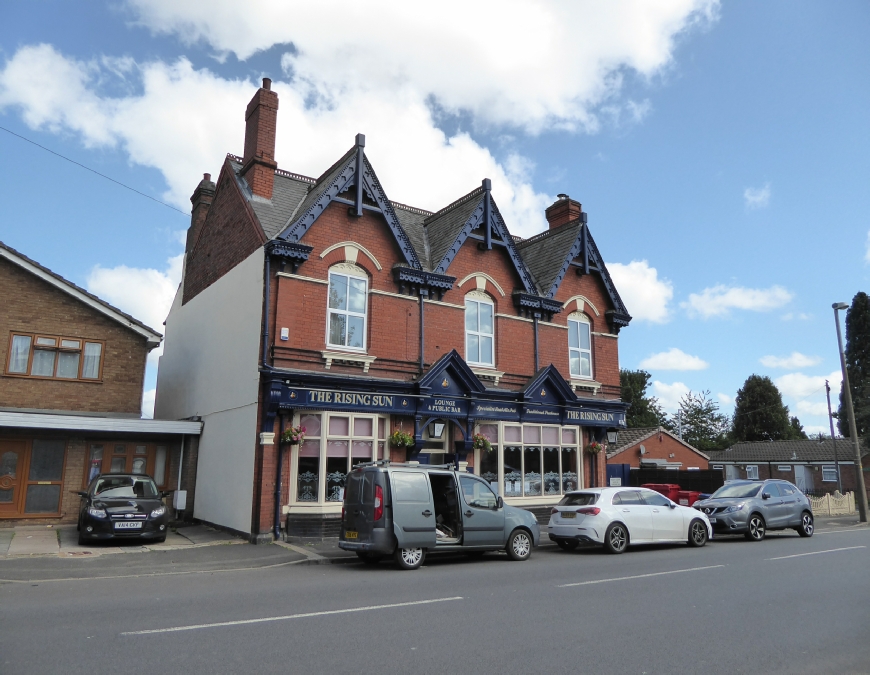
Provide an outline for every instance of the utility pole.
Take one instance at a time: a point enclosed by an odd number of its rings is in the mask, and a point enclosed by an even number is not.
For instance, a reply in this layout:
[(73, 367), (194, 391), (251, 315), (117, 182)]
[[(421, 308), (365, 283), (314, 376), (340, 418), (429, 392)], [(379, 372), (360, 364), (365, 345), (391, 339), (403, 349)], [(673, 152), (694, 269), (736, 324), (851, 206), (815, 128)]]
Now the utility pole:
[(841, 331), (837, 312), (842, 309), (848, 309), (848, 305), (844, 303), (833, 303), (832, 307), (834, 311), (843, 380), (845, 403), (849, 416), (850, 432), (855, 454), (855, 464), (857, 475), (857, 493), (856, 500), (858, 504), (859, 514), (859, 521), (863, 523), (867, 522), (868, 501), (863, 474), (863, 470), (857, 429), (845, 357), (842, 344)]
[(837, 479), (838, 491), (841, 495), (843, 494), (838, 459), (836, 441), (834, 430), (832, 413), (830, 395), (830, 387), (827, 379), (825, 383), (830, 426), (834, 455)]

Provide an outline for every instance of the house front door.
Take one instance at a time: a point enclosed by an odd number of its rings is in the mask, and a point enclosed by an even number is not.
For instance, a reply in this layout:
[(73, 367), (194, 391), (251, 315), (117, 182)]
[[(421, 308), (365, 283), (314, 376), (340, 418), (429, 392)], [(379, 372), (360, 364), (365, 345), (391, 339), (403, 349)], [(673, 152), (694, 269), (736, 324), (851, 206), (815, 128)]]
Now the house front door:
[(0, 516), (15, 516), (20, 514), (23, 509), (23, 499), (26, 483), (24, 475), (27, 449), (27, 442), (23, 440), (0, 440)]

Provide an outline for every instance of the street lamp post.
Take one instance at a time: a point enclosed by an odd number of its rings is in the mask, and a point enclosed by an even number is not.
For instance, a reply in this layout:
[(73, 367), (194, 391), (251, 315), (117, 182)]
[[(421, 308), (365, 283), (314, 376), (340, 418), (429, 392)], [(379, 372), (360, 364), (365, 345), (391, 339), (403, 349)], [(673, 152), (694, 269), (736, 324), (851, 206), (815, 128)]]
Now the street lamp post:
[(843, 385), (845, 396), (845, 404), (849, 417), (851, 438), (854, 447), (857, 478), (857, 498), (860, 522), (867, 522), (867, 514), (868, 506), (858, 437), (853, 404), (843, 348), (838, 314), (838, 310), (848, 309), (848, 305), (844, 303), (833, 303), (832, 307), (834, 311), (843, 380)]
[(838, 458), (836, 444), (836, 438), (834, 430), (833, 421), (830, 398), (830, 387), (827, 379), (825, 383), (831, 435), (833, 446), (835, 465), (837, 480), (837, 489), (839, 494), (843, 495)]

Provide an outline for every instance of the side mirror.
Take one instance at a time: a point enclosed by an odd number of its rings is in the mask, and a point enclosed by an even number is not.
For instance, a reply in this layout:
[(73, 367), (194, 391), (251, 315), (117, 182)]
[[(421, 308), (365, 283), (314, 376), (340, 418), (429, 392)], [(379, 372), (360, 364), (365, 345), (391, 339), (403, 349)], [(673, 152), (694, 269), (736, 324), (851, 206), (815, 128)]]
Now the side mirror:
[(83, 498), (87, 498), (88, 494), (87, 491), (79, 490), (74, 493)]
[(770, 493), (763, 493), (762, 495), (762, 499), (765, 500), (770, 499), (771, 497)]
[(497, 510), (503, 508), (504, 504), (503, 498), (501, 496), (497, 496), (496, 509)]
[(670, 502), (669, 505), (671, 509), (675, 509), (677, 506), (678, 505), (673, 502)]
[(161, 497), (164, 498), (170, 497), (173, 493), (175, 491), (169, 490), (165, 490), (161, 492)]

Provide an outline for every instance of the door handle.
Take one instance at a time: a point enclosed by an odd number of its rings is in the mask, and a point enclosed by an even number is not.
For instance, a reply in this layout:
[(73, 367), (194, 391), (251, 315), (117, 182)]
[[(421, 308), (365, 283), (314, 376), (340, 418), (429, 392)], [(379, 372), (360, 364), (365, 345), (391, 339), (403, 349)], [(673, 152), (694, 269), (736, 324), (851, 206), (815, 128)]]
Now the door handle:
[(431, 511), (427, 509), (422, 512), (422, 515), (426, 517), (430, 517), (432, 514), (432, 512)]
[(467, 510), (464, 515), (468, 517), (470, 517), (474, 515), (473, 511), (469, 510)]
[(631, 511), (628, 509), (622, 509), (623, 512), (628, 513)]

